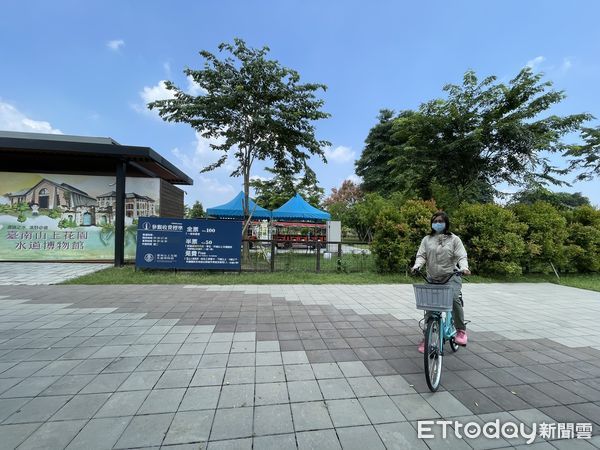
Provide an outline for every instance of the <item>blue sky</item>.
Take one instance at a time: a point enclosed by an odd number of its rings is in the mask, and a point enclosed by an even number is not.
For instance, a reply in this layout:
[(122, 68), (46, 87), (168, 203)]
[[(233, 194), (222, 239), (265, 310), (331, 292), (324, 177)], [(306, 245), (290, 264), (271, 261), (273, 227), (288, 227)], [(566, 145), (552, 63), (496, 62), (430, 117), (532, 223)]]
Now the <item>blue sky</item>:
[[(315, 160), (313, 166), (326, 193), (354, 174), (354, 160), (359, 156), (367, 134), (381, 108), (404, 109), (417, 107), (421, 102), (443, 95), (441, 87), (448, 82), (459, 82), (465, 70), (474, 69), (481, 76), (493, 74), (506, 81), (527, 64), (544, 73), (568, 98), (552, 111), (561, 114), (588, 112), (600, 118), (600, 29), (597, 25), (600, 9), (598, 1), (563, 2), (506, 0), (501, 2), (455, 1), (400, 2), (396, 1), (204, 1), (30, 1), (10, 0), (3, 2), (0, 29), (0, 129), (101, 136), (109, 136), (123, 144), (151, 146), (194, 178), (195, 187), (186, 187), (188, 205), (199, 199), (206, 207), (225, 202), (241, 189), (241, 178), (230, 179), (226, 168), (200, 176), (199, 168), (215, 159), (205, 140), (198, 138), (189, 126), (163, 123), (156, 115), (144, 109), (144, 102), (164, 95), (160, 80), (170, 79), (182, 87), (189, 87), (181, 69), (202, 66), (198, 50), (216, 51), (218, 43), (241, 37), (251, 46), (269, 45), (271, 57), (299, 71), (304, 81), (326, 83), (325, 110), (333, 115), (317, 125), (318, 137), (332, 142), (327, 166)], [(563, 190), (580, 191), (600, 205), (600, 183), (596, 180)], [(264, 176), (262, 168), (257, 166), (253, 175)]]

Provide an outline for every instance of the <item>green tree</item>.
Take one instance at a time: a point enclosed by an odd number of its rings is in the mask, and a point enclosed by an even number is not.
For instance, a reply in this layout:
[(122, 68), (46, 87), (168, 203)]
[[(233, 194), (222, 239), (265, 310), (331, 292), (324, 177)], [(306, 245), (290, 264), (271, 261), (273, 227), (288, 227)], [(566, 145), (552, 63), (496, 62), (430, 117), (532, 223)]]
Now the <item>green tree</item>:
[(509, 203), (514, 205), (519, 204), (531, 205), (537, 202), (545, 202), (559, 209), (565, 209), (574, 208), (579, 206), (590, 205), (589, 199), (580, 193), (554, 192), (542, 186), (532, 186), (516, 193)]
[(569, 263), (569, 269), (581, 272), (600, 272), (600, 212), (590, 206), (581, 206), (565, 213), (568, 225), (568, 235), (566, 241), (566, 252)]
[(575, 158), (571, 160), (571, 168), (583, 170), (576, 178), (577, 181), (588, 181), (600, 175), (600, 126), (595, 128), (582, 128), (581, 134), (584, 144), (574, 145), (564, 154)]
[(561, 269), (566, 264), (564, 244), (567, 236), (566, 218), (551, 204), (539, 201), (531, 205), (521, 204), (515, 205), (512, 209), (519, 221), (527, 225), (527, 230), (524, 236), (526, 246), (526, 250), (521, 263), (527, 272), (540, 272), (547, 273), (552, 271), (551, 264)]
[(311, 154), (325, 160), (323, 148), (330, 142), (317, 140), (313, 122), (330, 116), (321, 110), (324, 101), (316, 97), (316, 91), (327, 89), (325, 85), (313, 83), (301, 84), (299, 72), (282, 66), (279, 62), (267, 58), (268, 48), (255, 49), (248, 47), (242, 39), (235, 39), (233, 44), (223, 43), (218, 46), (219, 51), (229, 54), (223, 59), (205, 50), (199, 53), (204, 59), (204, 67), (198, 70), (189, 68), (183, 72), (205, 91), (199, 96), (188, 94), (170, 81), (165, 82), (166, 89), (173, 93), (174, 98), (155, 101), (148, 104), (149, 109), (156, 109), (165, 121), (187, 123), (204, 137), (219, 140), (211, 146), (212, 150), (223, 153), (216, 162), (204, 168), (202, 172), (210, 171), (223, 165), (228, 158), (231, 148), (237, 165), (230, 176), (242, 176), (245, 196), (244, 211), (247, 218), (251, 171), (255, 161), (271, 160), (276, 170), (296, 174), (306, 167)]
[(324, 189), (320, 187), (315, 172), (306, 166), (304, 175), (300, 178), (288, 171), (280, 171), (270, 168), (264, 169), (273, 175), (270, 179), (264, 180), (256, 178), (251, 180), (250, 185), (255, 191), (255, 201), (263, 207), (272, 210), (280, 207), (296, 194), (300, 194), (307, 202), (316, 207), (320, 207), (321, 200), (324, 193)]
[(364, 198), (364, 193), (360, 185), (357, 184), (350, 180), (345, 180), (339, 188), (332, 188), (331, 194), (323, 202), (324, 207), (331, 215), (333, 220), (337, 220), (342, 221), (342, 225), (348, 226), (349, 222), (353, 219), (350, 218), (351, 211), (354, 206)]
[(592, 118), (588, 113), (564, 116), (546, 115), (548, 110), (565, 98), (564, 92), (553, 90), (551, 81), (542, 81), (542, 75), (525, 68), (507, 84), (498, 82), (494, 75), (480, 80), (473, 71), (466, 72), (460, 85), (450, 84), (444, 87), (447, 98), (432, 100), (421, 105), (418, 111), (403, 111), (394, 119), (388, 110), (380, 116), (380, 122), (369, 133), (364, 151), (356, 165), (357, 174), (363, 177), (366, 191), (388, 192), (392, 189), (417, 193), (422, 198), (432, 198), (432, 183), (436, 183), (452, 195), (455, 203), (480, 201), (481, 197), (489, 199), (494, 187), (501, 183), (521, 186), (533, 181), (542, 184), (565, 184), (558, 176), (567, 172), (550, 164), (543, 152), (563, 152), (569, 148), (563, 141), (564, 135), (578, 130), (583, 122)]
[(196, 201), (186, 214), (186, 217), (191, 219), (194, 218), (201, 218), (205, 217), (205, 212), (202, 204), (198, 201)]

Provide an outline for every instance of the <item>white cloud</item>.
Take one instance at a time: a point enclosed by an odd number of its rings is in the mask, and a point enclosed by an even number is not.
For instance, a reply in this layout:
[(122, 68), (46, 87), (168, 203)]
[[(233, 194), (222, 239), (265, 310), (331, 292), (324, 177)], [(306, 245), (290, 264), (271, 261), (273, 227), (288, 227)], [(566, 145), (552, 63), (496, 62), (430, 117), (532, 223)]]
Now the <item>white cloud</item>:
[[(173, 154), (187, 170), (193, 170), (198, 172), (207, 166), (217, 161), (219, 157), (223, 155), (223, 152), (213, 151), (210, 145), (221, 145), (226, 140), (223, 138), (205, 138), (199, 132), (195, 132), (195, 140), (190, 150), (184, 150), (177, 148), (172, 149)], [(225, 172), (227, 176), (237, 168), (236, 162), (233, 156), (234, 148), (229, 150), (229, 157), (225, 163), (219, 168), (214, 172)]]
[(170, 99), (174, 98), (174, 93), (166, 88), (166, 80), (160, 80), (157, 85), (149, 87), (144, 87), (139, 96), (143, 99), (145, 104), (158, 100)]
[[(159, 117), (157, 110), (150, 111), (147, 107), (148, 103), (158, 100), (173, 99), (175, 96), (174, 92), (167, 89), (166, 86), (166, 80), (160, 80), (155, 86), (145, 86), (139, 93), (140, 98), (143, 100), (143, 104), (133, 104), (132, 108), (138, 112), (149, 114), (155, 117)], [(205, 94), (207, 91), (198, 84), (189, 76), (187, 78), (188, 84), (186, 92), (191, 95), (198, 95)], [(167, 72), (171, 71), (170, 65), (167, 61), (163, 66)]]
[(543, 56), (538, 56), (530, 60), (526, 63), (526, 67), (528, 67), (532, 69), (536, 69), (540, 64), (544, 62), (546, 58)]
[(355, 158), (355, 152), (348, 147), (344, 146), (338, 146), (333, 149), (330, 147), (325, 149), (325, 156), (328, 161), (339, 163), (343, 163), (351, 161)]
[(235, 189), (232, 185), (227, 183), (223, 183), (212, 177), (200, 175), (202, 176), (197, 177), (204, 192), (214, 193), (222, 195), (230, 195), (236, 193)]
[(187, 93), (191, 95), (196, 96), (203, 95), (207, 93), (206, 89), (205, 89), (193, 80), (192, 76), (188, 75), (187, 79), (188, 81), (188, 86)]
[(170, 77), (171, 75), (171, 69), (170, 62), (166, 61), (168, 62), (163, 63), (163, 67), (167, 76)]
[(345, 178), (345, 180), (347, 180), (351, 181), (355, 184), (362, 184), (363, 181), (361, 177), (360, 177), (355, 174), (352, 174)]
[(57, 134), (62, 134), (61, 130), (53, 128), (49, 122), (34, 120), (28, 117), (13, 106), (7, 103), (0, 101), (0, 130), (11, 131)]
[(108, 41), (106, 45), (107, 45), (108, 48), (114, 51), (116, 51), (121, 50), (119, 49), (125, 45), (125, 44), (124, 40), (118, 39), (119, 40), (114, 40)]

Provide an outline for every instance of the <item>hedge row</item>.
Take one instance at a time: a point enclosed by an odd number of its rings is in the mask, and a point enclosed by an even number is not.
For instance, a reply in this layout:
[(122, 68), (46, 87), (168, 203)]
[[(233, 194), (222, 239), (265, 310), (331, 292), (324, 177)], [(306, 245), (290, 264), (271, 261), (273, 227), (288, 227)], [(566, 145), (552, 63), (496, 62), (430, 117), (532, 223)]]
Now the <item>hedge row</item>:
[[(562, 212), (546, 202), (539, 202), (532, 205), (517, 205), (506, 207), (493, 204), (462, 204), (450, 218), (452, 231), (461, 238), (467, 250), (471, 269), (480, 274), (516, 275), (535, 272), (548, 273), (553, 271), (553, 267), (559, 272), (600, 272), (600, 211), (590, 206), (583, 206)], [(403, 272), (412, 264), (421, 239), (430, 229), (430, 217), (437, 209), (433, 201), (409, 200), (398, 208), (389, 206), (382, 209), (377, 217), (372, 248), (378, 271), (383, 273)]]

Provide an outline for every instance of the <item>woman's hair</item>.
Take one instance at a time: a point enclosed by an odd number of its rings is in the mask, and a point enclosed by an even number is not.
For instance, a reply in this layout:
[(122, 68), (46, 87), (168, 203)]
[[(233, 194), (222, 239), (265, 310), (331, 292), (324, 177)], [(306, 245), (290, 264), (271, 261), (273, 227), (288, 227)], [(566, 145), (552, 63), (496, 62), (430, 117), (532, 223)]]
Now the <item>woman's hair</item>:
[(442, 217), (444, 221), (445, 225), (444, 234), (448, 235), (451, 234), (450, 231), (450, 221), (448, 215), (443, 211), (439, 211), (435, 213), (434, 213), (432, 217), (431, 216), (430, 227), (430, 234), (434, 236), (435, 232), (431, 226), (436, 218), (438, 217)]

